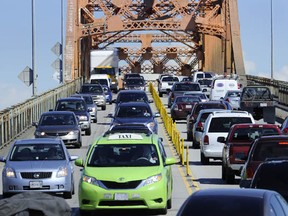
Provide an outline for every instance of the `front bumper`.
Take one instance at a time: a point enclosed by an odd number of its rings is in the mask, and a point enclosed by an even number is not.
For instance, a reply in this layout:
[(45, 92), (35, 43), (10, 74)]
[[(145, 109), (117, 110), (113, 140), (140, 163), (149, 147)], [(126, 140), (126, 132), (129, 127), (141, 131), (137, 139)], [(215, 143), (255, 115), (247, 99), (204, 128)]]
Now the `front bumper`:
[(97, 186), (82, 182), (79, 188), (79, 201), (80, 209), (83, 210), (109, 209), (161, 209), (165, 208), (167, 203), (167, 199), (166, 186), (162, 182), (156, 183), (152, 185), (143, 187), (138, 189), (131, 189), (123, 190), (119, 189), (111, 190), (112, 189), (107, 190)]
[[(21, 173), (16, 173), (17, 177), (15, 178), (11, 178), (3, 177), (3, 193), (10, 193), (12, 194), (17, 193), (21, 193), (27, 191), (36, 190), (40, 192), (57, 193), (69, 192), (72, 188), (71, 182), (71, 178), (67, 176), (58, 178), (56, 177), (56, 173), (52, 173), (52, 174), (51, 178), (34, 179), (30, 179), (22, 178), (20, 174)], [(40, 183), (41, 181), (42, 187), (38, 187)], [(39, 188), (33, 188), (32, 184), (33, 185), (37, 187)]]

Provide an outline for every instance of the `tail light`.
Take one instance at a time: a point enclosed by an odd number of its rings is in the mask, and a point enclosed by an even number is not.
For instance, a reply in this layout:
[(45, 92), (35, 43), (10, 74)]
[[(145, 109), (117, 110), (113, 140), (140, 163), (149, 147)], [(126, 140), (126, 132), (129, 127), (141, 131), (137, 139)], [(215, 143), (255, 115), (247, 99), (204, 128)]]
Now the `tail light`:
[(254, 171), (253, 171), (252, 167), (247, 167), (246, 172), (246, 178), (248, 179), (252, 179), (253, 175), (254, 175)]
[(282, 133), (284, 134), (288, 134), (288, 128), (285, 128)]
[(204, 137), (204, 145), (209, 145), (209, 137), (210, 136), (206, 135)]
[(198, 122), (197, 127), (198, 127), (202, 128), (203, 126), (201, 122)]
[(241, 89), (241, 85), (238, 83), (237, 87), (238, 85), (238, 89)]
[(234, 149), (229, 146), (229, 150), (228, 148), (229, 153), (229, 157), (230, 163), (234, 163), (235, 162), (235, 158), (233, 150)]

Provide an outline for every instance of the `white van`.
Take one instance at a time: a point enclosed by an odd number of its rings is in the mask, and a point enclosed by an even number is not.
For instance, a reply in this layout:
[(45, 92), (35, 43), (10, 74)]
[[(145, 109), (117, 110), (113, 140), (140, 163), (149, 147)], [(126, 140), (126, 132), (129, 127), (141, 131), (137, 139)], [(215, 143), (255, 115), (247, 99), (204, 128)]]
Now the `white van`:
[(110, 80), (109, 75), (105, 74), (91, 74), (90, 79), (90, 83), (93, 84), (99, 84), (108, 86), (110, 88), (111, 83)]
[(240, 86), (237, 80), (233, 79), (227, 79), (217, 78), (219, 79), (214, 79), (212, 82), (210, 95), (209, 99), (212, 100), (219, 100), (223, 98), (228, 90), (239, 90), (240, 88)]

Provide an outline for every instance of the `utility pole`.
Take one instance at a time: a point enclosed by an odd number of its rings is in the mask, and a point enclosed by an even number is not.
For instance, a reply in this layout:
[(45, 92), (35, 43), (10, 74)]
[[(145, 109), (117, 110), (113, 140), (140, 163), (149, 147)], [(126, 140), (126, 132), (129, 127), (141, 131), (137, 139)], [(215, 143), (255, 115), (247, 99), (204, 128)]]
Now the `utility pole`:
[(32, 71), (33, 75), (32, 92), (32, 96), (36, 96), (37, 94), (37, 78), (38, 76), (36, 72), (35, 65), (35, 25), (34, 21), (35, 7), (34, 0), (31, 0), (31, 4), (32, 20)]

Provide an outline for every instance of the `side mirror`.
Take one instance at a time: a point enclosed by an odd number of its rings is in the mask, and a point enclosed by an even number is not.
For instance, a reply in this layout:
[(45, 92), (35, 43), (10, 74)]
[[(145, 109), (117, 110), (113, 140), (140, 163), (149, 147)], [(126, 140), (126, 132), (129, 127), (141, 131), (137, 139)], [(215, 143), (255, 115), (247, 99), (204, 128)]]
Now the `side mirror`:
[(197, 131), (203, 132), (201, 131), (203, 131), (203, 127), (200, 127), (198, 126), (194, 129)]
[(153, 103), (154, 102), (151, 98), (150, 100), (149, 98), (148, 103)]
[(32, 126), (38, 127), (38, 122), (32, 122)]
[(203, 89), (202, 92), (207, 92), (207, 89)]

